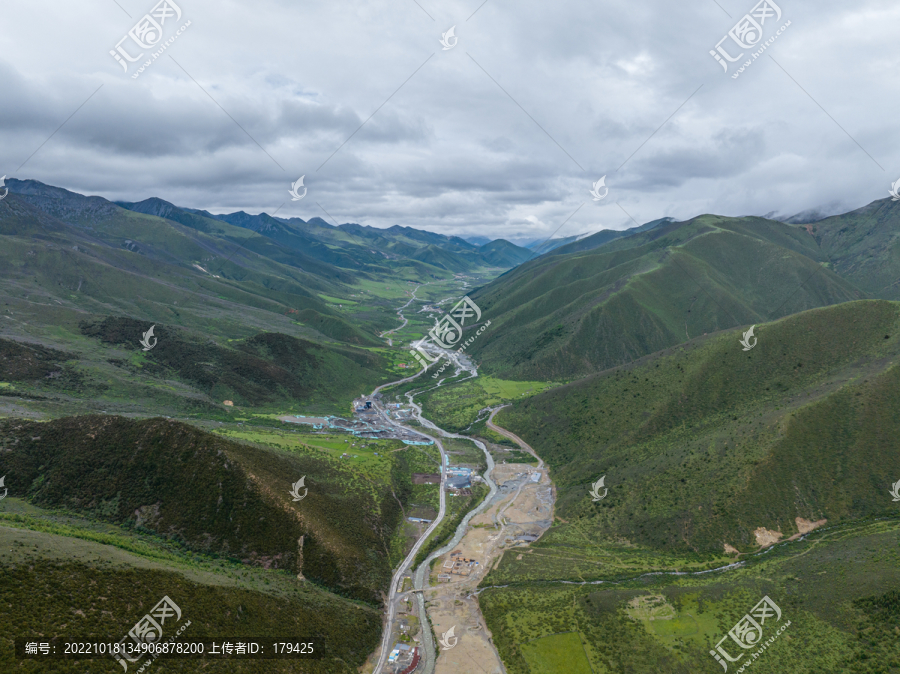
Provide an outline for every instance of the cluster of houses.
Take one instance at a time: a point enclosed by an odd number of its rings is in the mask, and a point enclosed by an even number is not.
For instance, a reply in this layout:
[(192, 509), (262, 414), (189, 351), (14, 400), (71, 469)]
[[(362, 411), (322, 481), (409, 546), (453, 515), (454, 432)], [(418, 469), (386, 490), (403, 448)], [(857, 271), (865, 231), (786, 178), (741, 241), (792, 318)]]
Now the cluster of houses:
[(397, 643), (389, 655), (388, 660), (389, 665), (394, 665), (394, 671), (398, 674), (409, 674), (415, 670), (419, 664), (420, 660), (419, 648), (403, 643)]
[(446, 475), (447, 473), (446, 488), (454, 495), (471, 495), (471, 491), (472, 469), (460, 466), (446, 466)]

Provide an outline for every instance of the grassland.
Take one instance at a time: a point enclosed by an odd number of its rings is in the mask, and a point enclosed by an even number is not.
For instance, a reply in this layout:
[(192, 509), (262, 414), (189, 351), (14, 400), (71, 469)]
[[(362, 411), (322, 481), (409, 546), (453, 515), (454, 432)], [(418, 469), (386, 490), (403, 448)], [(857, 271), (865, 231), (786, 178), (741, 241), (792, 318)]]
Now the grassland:
[[(330, 454), (337, 451), (308, 447), (275, 429), (266, 435), (262, 429), (243, 430), (243, 436), (268, 441), (269, 445), (238, 443), (177, 422), (155, 419), (137, 422), (114, 417), (75, 417), (44, 423), (5, 421), (0, 428), (0, 440), (7, 451), (0, 453), (0, 474), (9, 475), (10, 492), (44, 508), (65, 508), (121, 527), (155, 532), (198, 553), (215, 554), (248, 564), (298, 573), (338, 593), (377, 604), (390, 575), (387, 545), (400, 523), (410, 480), (399, 460), (374, 456), (374, 445), (368, 462), (354, 467)], [(290, 498), (291, 484), (304, 475), (309, 493), (297, 506)]]
[[(743, 352), (737, 331), (708, 336), (513, 404), (498, 414), (496, 422), (523, 437), (549, 465), (557, 488), (556, 521), (541, 539), (524, 551), (506, 552), (481, 585), (480, 605), (510, 674), (536, 671), (534, 645), (561, 633), (578, 633), (594, 672), (681, 674), (720, 670), (709, 651), (763, 596), (769, 596), (792, 624), (751, 666), (757, 672), (877, 674), (900, 672), (900, 516), (888, 490), (900, 471), (894, 439), (900, 432), (900, 304), (882, 301), (863, 301), (814, 310), (756, 327), (757, 347)], [(603, 475), (609, 495), (596, 502), (587, 491)], [(566, 669), (543, 663), (547, 674)]]
[[(276, 429), (269, 427), (252, 427), (220, 429), (214, 432), (225, 437), (244, 442), (256, 443), (323, 460), (336, 469), (348, 475), (349, 485), (355, 487), (389, 480), (393, 459), (389, 453), (408, 447), (398, 440), (381, 440), (358, 438), (346, 433), (323, 434), (293, 429), (294, 424), (287, 424), (292, 428)], [(345, 458), (341, 458), (345, 454), (350, 454)]]
[(521, 653), (531, 672), (566, 672), (572, 674), (592, 674), (592, 669), (583, 649), (580, 635), (574, 632), (570, 632), (543, 637), (520, 645)]
[(422, 395), (418, 400), (429, 418), (440, 419), (442, 427), (449, 431), (460, 432), (467, 429), (476, 419), (480, 410), (533, 396), (559, 385), (552, 382), (531, 382), (509, 381), (485, 377), (480, 377), (460, 383), (440, 386)]
[[(771, 674), (823, 672), (869, 674), (894, 672), (900, 662), (900, 519), (816, 531), (803, 541), (781, 544), (769, 553), (749, 560), (746, 566), (723, 572), (690, 576), (650, 576), (599, 585), (563, 585), (549, 581), (516, 583), (508, 587), (490, 587), (499, 581), (493, 572), (484, 580), (480, 604), (509, 673), (563, 674), (571, 670), (546, 660), (545, 669), (535, 669), (533, 645), (565, 631), (580, 636), (593, 671), (620, 674), (689, 674), (700, 671), (716, 672), (719, 666), (708, 652), (764, 596), (769, 596), (782, 610), (782, 618), (775, 628), (790, 620), (791, 626), (753, 665), (753, 670)], [(774, 628), (765, 623), (764, 638), (773, 636)], [(514, 580), (506, 573), (504, 583)], [(555, 569), (546, 567), (548, 577)]]
[[(107, 546), (43, 532), (7, 528), (0, 522), (0, 619), (7, 627), (0, 636), (4, 660), (11, 666), (12, 642), (15, 637), (43, 640), (120, 639), (162, 596), (169, 596), (183, 610), (183, 620), (192, 622), (184, 636), (193, 639), (228, 636), (232, 638), (309, 638), (326, 655), (321, 661), (266, 661), (267, 672), (352, 672), (364, 662), (380, 633), (380, 618), (377, 610), (338, 598), (278, 571), (237, 569), (225, 564), (214, 570), (195, 570), (130, 553), (111, 552)], [(40, 673), (109, 672), (121, 671), (120, 665), (108, 657), (94, 660), (17, 661), (15, 671)], [(166, 671), (192, 672), (209, 667), (209, 671), (247, 673), (260, 671), (260, 661), (235, 661), (206, 664), (201, 661), (169, 659), (165, 661)]]

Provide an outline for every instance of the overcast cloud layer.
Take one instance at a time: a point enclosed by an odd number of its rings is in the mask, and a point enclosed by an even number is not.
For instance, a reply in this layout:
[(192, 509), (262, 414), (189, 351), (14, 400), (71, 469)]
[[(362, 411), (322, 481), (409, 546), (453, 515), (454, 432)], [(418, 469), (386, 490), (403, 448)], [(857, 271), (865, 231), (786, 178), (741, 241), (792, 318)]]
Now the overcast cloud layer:
[[(801, 2), (776, 0), (784, 16), (765, 22), (763, 42), (791, 23), (736, 80), (731, 77), (758, 45), (725, 72), (709, 52), (754, 5), (754, 0), (540, 2), (529, 0), (287, 2), (267, 0), (250, 3), (175, 0), (183, 15), (164, 24), (164, 40), (189, 25), (137, 79), (131, 77), (158, 46), (125, 71), (110, 53), (156, 0), (89, 0), (73, 3), (32, 0), (4, 5), (0, 36), (0, 173), (117, 200), (138, 201), (152, 196), (218, 213), (241, 210), (386, 227), (399, 224), (445, 233), (521, 240), (631, 227), (664, 216), (682, 219), (709, 212), (727, 215), (792, 214), (815, 207), (844, 212), (883, 197), (900, 175), (900, 51), (897, 47), (900, 5), (887, 0)], [(594, 202), (590, 186), (605, 174), (609, 195)], [(292, 202), (288, 189), (302, 174), (308, 193)], [(458, 43), (446, 51), (438, 40), (453, 25)], [(742, 51), (730, 38), (721, 45), (734, 57)], [(133, 57), (141, 52), (130, 38), (121, 45)]]

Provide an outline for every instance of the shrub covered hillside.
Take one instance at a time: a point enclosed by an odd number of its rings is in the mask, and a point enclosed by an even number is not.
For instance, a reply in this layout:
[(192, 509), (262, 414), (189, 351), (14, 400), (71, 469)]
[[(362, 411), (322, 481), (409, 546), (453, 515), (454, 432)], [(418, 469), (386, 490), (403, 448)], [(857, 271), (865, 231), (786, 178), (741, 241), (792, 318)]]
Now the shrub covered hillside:
[[(109, 416), (66, 417), (46, 423), (7, 420), (0, 422), (0, 475), (5, 475), (11, 496), (24, 497), (38, 506), (63, 508), (134, 528), (144, 528), (182, 542), (191, 549), (297, 574), (346, 596), (376, 604), (391, 575), (387, 557), (390, 537), (403, 514), (388, 484), (354, 486), (324, 459), (235, 443), (181, 423), (159, 419), (135, 421)], [(308, 496), (294, 503), (289, 493), (292, 483), (304, 476)]]
[(81, 322), (81, 334), (98, 339), (104, 344), (120, 346), (142, 355), (139, 367), (129, 361), (116, 361), (116, 365), (131, 369), (141, 376), (162, 379), (178, 378), (216, 401), (231, 399), (236, 405), (261, 406), (290, 402), (324, 406), (340, 403), (344, 408), (352, 398), (386, 380), (384, 357), (355, 347), (319, 344), (278, 333), (260, 333), (248, 339), (235, 342), (233, 349), (176, 328), (156, 325), (153, 332), (158, 346), (143, 354), (139, 341), (152, 324), (125, 317), (109, 317), (102, 320)]
[[(803, 520), (836, 523), (860, 518), (898, 515), (889, 490), (900, 477), (900, 303), (872, 300), (809, 311), (756, 327), (757, 345), (747, 352), (741, 348), (739, 330), (695, 340), (636, 362), (530, 398), (498, 414), (498, 423), (525, 438), (550, 465), (558, 491), (557, 515), (568, 524), (555, 525), (538, 545), (549, 544), (575, 529), (584, 542), (624, 540), (658, 550), (721, 554), (726, 545), (742, 551), (756, 550), (765, 537), (797, 534)], [(597, 503), (588, 495), (590, 485), (604, 475), (609, 494)]]
[(561, 254), (572, 245), (522, 265), (473, 293), (484, 319), (491, 321), (490, 333), (475, 341), (469, 350), (483, 365), (483, 372), (502, 379), (555, 380), (580, 377), (623, 364), (702, 335), (744, 324), (760, 323), (805, 310), (865, 298), (865, 293), (821, 264), (828, 260), (805, 229), (761, 218), (729, 218), (705, 214), (685, 222), (668, 222), (642, 233), (610, 241), (595, 249)]
[[(380, 636), (380, 615), (375, 609), (361, 606), (310, 586), (299, 586), (291, 592), (272, 592), (277, 582), (258, 590), (248, 589), (224, 573), (206, 574), (207, 584), (189, 580), (191, 572), (137, 568), (105, 560), (99, 566), (71, 560), (46, 561), (36, 557), (31, 547), (45, 542), (25, 532), (0, 528), (0, 539), (21, 557), (12, 564), (0, 553), (0, 621), (5, 626), (0, 635), (4, 673), (13, 671), (31, 674), (124, 674), (121, 665), (108, 656), (78, 660), (13, 659), (14, 638), (47, 641), (55, 638), (76, 641), (91, 639), (117, 641), (165, 595), (182, 609), (182, 618), (170, 628), (171, 618), (163, 627), (166, 640), (175, 635), (178, 628), (187, 625), (177, 641), (227, 638), (232, 643), (256, 637), (276, 641), (300, 639), (313, 643), (317, 659), (268, 660), (250, 659), (181, 659), (162, 656), (149, 669), (180, 673), (213, 672), (220, 674), (310, 674), (353, 673), (364, 663)], [(132, 674), (151, 660), (147, 657), (127, 669)], [(65, 546), (65, 539), (45, 541)]]

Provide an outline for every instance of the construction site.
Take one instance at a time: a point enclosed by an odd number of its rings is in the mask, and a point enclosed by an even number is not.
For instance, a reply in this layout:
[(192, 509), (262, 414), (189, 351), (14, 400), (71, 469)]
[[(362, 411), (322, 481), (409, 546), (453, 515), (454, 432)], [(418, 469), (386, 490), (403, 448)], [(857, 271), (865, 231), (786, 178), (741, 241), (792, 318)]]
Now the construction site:
[(505, 550), (519, 548), (526, 553), (529, 542), (537, 539), (551, 524), (554, 494), (546, 470), (537, 470), (525, 464), (496, 464), (492, 477), (498, 485), (498, 492), (484, 512), (473, 518), (467, 531), (456, 548), (449, 552), (435, 564), (430, 579), (431, 588), (425, 591), (427, 610), (435, 634), (439, 635), (454, 627), (459, 640), (454, 648), (442, 652), (436, 663), (435, 674), (502, 674), (500, 669), (486, 670), (480, 664), (496, 662), (490, 633), (486, 630), (474, 591), (489, 569), (497, 563)]

